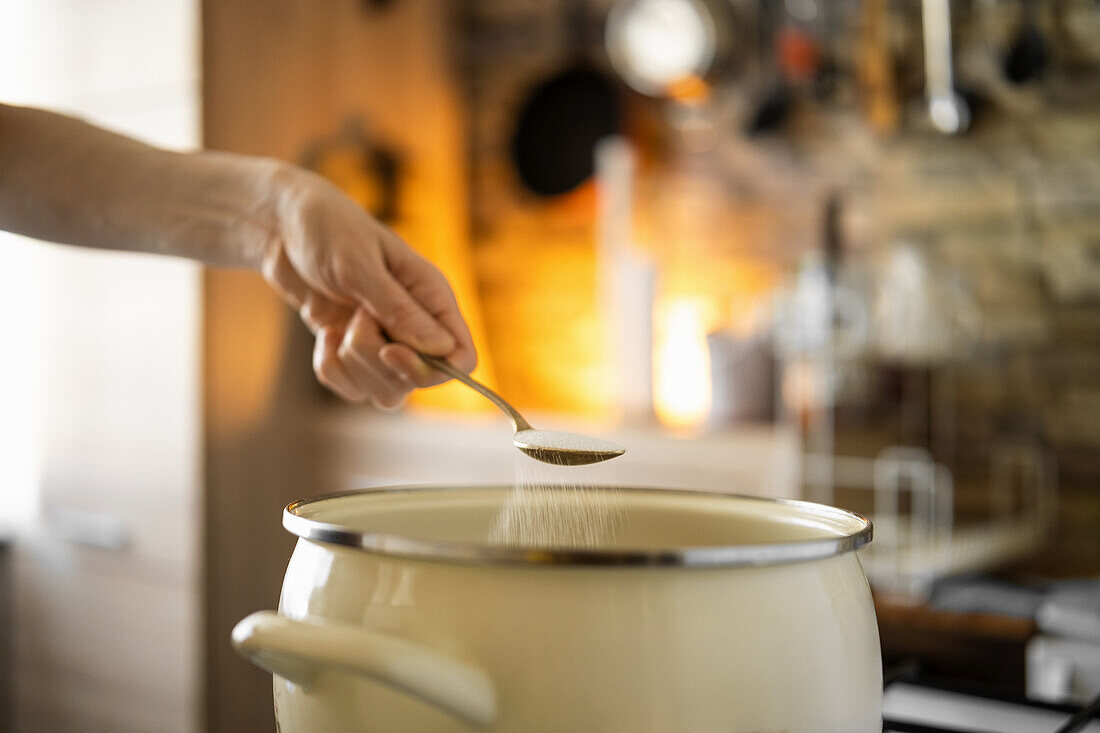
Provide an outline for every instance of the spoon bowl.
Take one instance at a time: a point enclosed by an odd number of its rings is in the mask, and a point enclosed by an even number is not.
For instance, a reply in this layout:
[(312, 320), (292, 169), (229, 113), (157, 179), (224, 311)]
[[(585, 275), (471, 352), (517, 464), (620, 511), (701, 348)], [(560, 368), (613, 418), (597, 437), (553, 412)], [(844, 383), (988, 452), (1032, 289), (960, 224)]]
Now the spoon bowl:
[(605, 461), (623, 454), (626, 450), (616, 444), (582, 435), (556, 431), (531, 429), (518, 431), (513, 438), (513, 445), (533, 459), (552, 464), (570, 466), (585, 465)]

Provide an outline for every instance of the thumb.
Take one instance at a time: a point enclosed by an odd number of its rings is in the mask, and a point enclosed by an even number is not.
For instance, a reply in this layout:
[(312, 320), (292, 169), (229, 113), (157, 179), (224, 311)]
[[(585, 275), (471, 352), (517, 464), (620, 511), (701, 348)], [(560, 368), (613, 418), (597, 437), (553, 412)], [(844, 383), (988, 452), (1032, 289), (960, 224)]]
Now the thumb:
[(367, 309), (392, 340), (406, 344), (420, 351), (433, 355), (444, 355), (450, 353), (456, 346), (455, 336), (435, 318), (393, 277), (386, 273), (363, 284), (356, 295), (362, 306)]

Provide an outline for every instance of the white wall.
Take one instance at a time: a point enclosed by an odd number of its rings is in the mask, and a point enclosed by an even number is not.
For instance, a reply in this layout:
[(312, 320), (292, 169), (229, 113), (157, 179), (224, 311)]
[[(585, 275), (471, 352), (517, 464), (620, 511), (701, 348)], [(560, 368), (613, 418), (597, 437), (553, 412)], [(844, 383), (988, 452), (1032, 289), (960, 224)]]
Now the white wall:
[[(199, 268), (189, 263), (138, 255), (82, 251), (0, 234), (0, 311), (6, 314), (4, 355), (0, 365), (0, 504), (19, 527), (16, 566), (16, 657), (17, 731), (185, 731), (197, 729), (200, 460)], [(0, 102), (55, 108), (159, 145), (185, 149), (197, 146), (199, 134), (198, 0), (0, 0)]]
[[(0, 0), (0, 103), (40, 106), (70, 113), (153, 143), (180, 149), (194, 148), (199, 141), (198, 68), (198, 9), (196, 0)], [(150, 261), (124, 255), (85, 254), (71, 250), (50, 251), (22, 237), (0, 232), (0, 312), (8, 313), (0, 370), (0, 521), (1, 532), (36, 515), (42, 455), (40, 432), (58, 427), (41, 423), (43, 409), (64, 412), (81, 404), (57, 389), (67, 375), (55, 373), (58, 362), (44, 362), (43, 357), (68, 350), (64, 333), (78, 328), (87, 333), (87, 321), (109, 330), (112, 324), (99, 325), (105, 307), (131, 302), (143, 292), (162, 292), (171, 320), (160, 339), (197, 338), (197, 267), (188, 263)], [(107, 364), (116, 383), (126, 374), (125, 348), (117, 353), (123, 372)], [(92, 296), (70, 291), (74, 285), (92, 290)], [(50, 385), (43, 385), (43, 366), (49, 373)], [(79, 315), (85, 322), (72, 323), (71, 315)], [(192, 368), (187, 378), (192, 384), (197, 371)]]

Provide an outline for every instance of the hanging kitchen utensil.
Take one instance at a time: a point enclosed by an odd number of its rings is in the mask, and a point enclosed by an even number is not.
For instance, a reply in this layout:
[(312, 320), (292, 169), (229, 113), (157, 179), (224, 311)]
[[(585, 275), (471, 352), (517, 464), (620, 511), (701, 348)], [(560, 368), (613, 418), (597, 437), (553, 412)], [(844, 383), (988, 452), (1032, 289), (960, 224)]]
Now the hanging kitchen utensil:
[(1028, 0), (1024, 0), (1022, 7), (1023, 18), (1016, 37), (1005, 55), (1003, 62), (1003, 71), (1006, 78), (1014, 84), (1022, 84), (1039, 76), (1046, 67), (1049, 55), (1047, 45), (1037, 20), (1035, 3)]
[(858, 75), (860, 87), (863, 115), (871, 129), (880, 135), (888, 135), (896, 130), (900, 119), (900, 114), (893, 58), (889, 43), (889, 23), (891, 19), (887, 0), (866, 0), (861, 5), (860, 13), (861, 25)]
[(823, 59), (818, 27), (815, 32), (814, 25), (819, 24), (821, 12), (814, 3), (808, 3), (800, 16), (792, 15), (787, 8), (772, 8), (773, 17), (768, 18), (766, 13), (762, 19), (761, 33), (770, 40), (760, 47), (760, 75), (766, 79), (756, 94), (756, 98), (744, 127), (747, 137), (755, 137), (779, 129), (787, 119), (794, 107), (796, 90), (810, 88), (821, 73)]
[(776, 79), (767, 86), (745, 127), (745, 133), (751, 138), (768, 132), (780, 127), (789, 114), (792, 104), (792, 99), (788, 86), (780, 79)]
[(971, 119), (969, 103), (954, 87), (951, 27), (950, 0), (922, 0), (922, 20), (925, 60), (925, 83), (929, 117), (936, 130), (947, 135), (961, 134), (969, 128)]
[(566, 31), (573, 44), (573, 60), (562, 70), (550, 76), (534, 86), (521, 106), (511, 144), (512, 159), (521, 180), (530, 191), (541, 196), (556, 196), (574, 189), (588, 179), (594, 171), (594, 148), (600, 139), (618, 133), (621, 128), (620, 104), (614, 81), (588, 58), (589, 21), (584, 0), (571, 3), (566, 19)]
[(608, 16), (605, 44), (609, 58), (618, 75), (633, 89), (648, 96), (660, 98), (680, 97), (729, 79), (740, 68), (752, 42), (752, 34), (746, 33), (746, 11), (737, 0), (621, 0), (613, 5)]

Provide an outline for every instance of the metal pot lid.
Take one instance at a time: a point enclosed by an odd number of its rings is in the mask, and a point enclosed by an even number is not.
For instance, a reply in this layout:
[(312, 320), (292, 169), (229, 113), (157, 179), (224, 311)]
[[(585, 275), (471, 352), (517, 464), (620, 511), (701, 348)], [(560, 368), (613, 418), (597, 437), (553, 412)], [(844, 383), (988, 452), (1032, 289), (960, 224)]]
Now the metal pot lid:
[[(514, 487), (506, 485), (465, 485), (457, 486), (408, 486), (382, 487), (330, 494), (295, 501), (284, 507), (283, 526), (289, 532), (307, 540), (355, 548), (392, 557), (454, 563), (553, 566), (606, 566), (719, 568), (764, 566), (826, 559), (859, 549), (871, 542), (873, 530), (871, 521), (853, 512), (803, 501), (749, 496), (705, 491), (607, 486), (595, 488), (648, 498), (663, 496), (679, 502), (707, 500), (752, 507), (754, 512), (776, 512), (821, 532), (836, 533), (832, 536), (773, 542), (713, 545), (709, 544), (650, 548), (618, 547), (585, 549), (546, 547), (528, 547), (424, 537), (385, 531), (365, 530), (319, 518), (329, 506), (377, 497), (398, 497), (414, 494), (472, 491), (511, 492)], [(546, 487), (559, 490), (570, 487)]]

